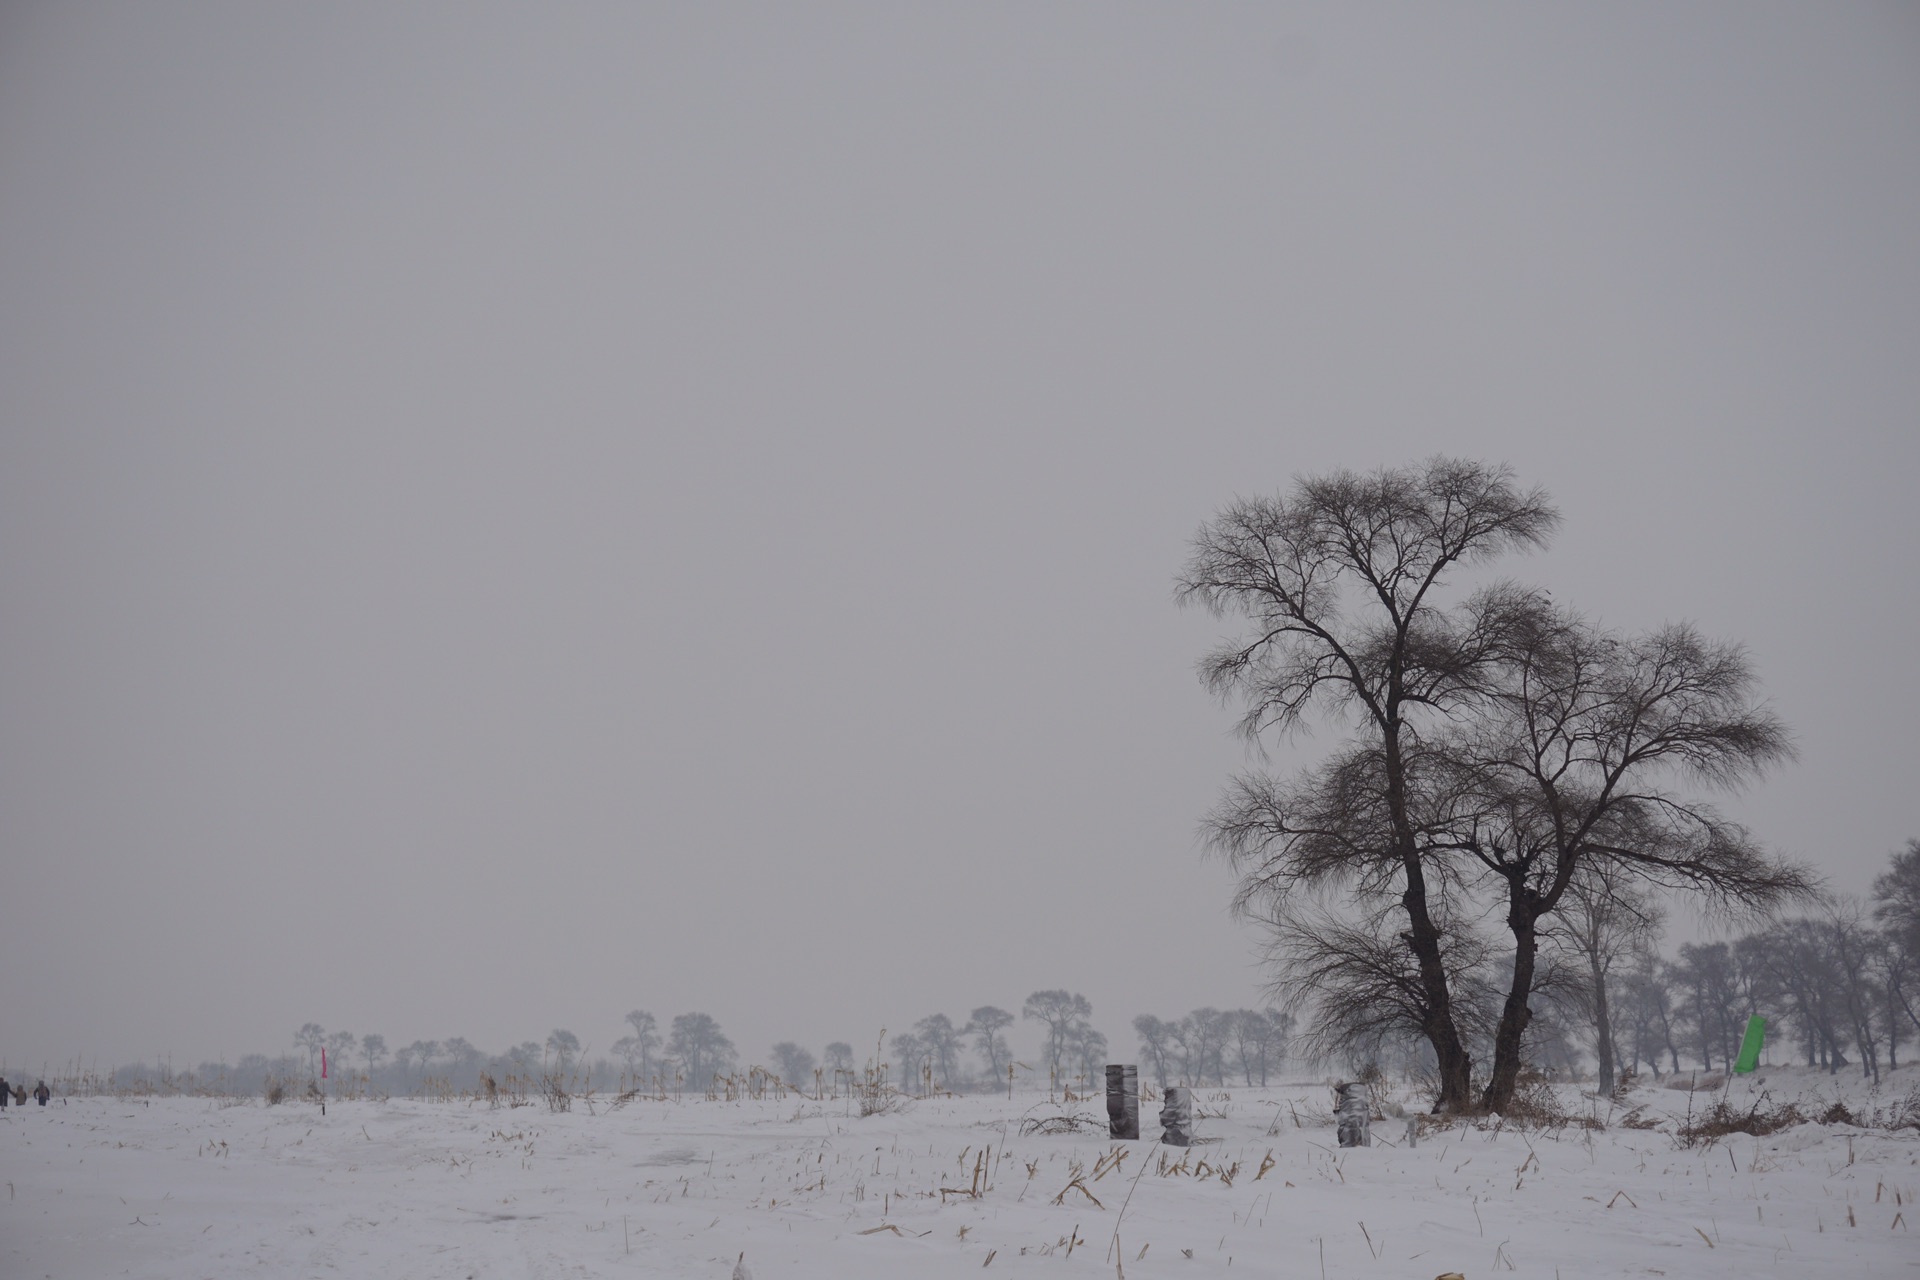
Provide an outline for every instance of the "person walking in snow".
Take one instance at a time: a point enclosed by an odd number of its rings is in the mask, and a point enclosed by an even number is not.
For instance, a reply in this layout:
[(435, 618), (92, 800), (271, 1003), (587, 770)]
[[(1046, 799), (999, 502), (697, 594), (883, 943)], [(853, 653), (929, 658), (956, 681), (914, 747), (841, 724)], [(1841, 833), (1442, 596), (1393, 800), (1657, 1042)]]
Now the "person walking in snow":
[(11, 1095), (11, 1088), (3, 1077), (0, 1077), (0, 1109), (5, 1109), (10, 1101)]
[(50, 1099), (50, 1090), (42, 1079), (37, 1085), (33, 1095), (40, 1106), (45, 1107)]

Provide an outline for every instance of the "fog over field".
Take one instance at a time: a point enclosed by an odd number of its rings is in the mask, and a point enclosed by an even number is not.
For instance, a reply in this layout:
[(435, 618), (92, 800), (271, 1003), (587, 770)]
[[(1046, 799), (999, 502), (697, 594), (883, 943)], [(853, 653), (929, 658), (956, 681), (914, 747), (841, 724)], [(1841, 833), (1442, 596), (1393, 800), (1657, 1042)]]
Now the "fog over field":
[[(1548, 545), (1463, 574), (1462, 588), (1505, 576), (1624, 632), (1680, 621), (1742, 646), (1797, 755), (1717, 804), (1836, 893), (1862, 896), (1919, 826), (1920, 616), (1920, 11), (1910, 5), (1497, 6), (269, 5), (8, 4), (0, 15), (0, 1053), (8, 1069), (292, 1055), (302, 1025), (507, 1050), (565, 1028), (607, 1058), (630, 1010), (711, 1013), (748, 1062), (887, 1034), (1050, 990), (1084, 994), (1116, 1056), (1135, 1060), (1135, 1015), (1266, 1008), (1263, 932), (1230, 914), (1237, 874), (1203, 852), (1200, 825), (1237, 769), (1297, 770), (1342, 739), (1337, 720), (1250, 748), (1194, 669), (1234, 625), (1173, 600), (1195, 533), (1234, 500), (1287, 493), (1295, 476), (1408, 465), (1437, 454), (1507, 466), (1560, 512)], [(1716, 937), (1674, 904), (1669, 938)], [(1040, 1053), (1039, 1024), (1015, 1021), (1013, 1050)]]

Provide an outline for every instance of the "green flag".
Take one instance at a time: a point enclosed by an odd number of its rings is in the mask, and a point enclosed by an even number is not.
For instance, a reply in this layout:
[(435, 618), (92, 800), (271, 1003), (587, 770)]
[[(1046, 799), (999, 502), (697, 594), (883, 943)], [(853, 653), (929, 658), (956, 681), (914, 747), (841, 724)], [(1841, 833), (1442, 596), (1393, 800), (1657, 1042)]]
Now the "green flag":
[(1755, 1014), (1749, 1019), (1741, 1048), (1733, 1069), (1736, 1074), (1745, 1074), (1753, 1072), (1757, 1067), (1764, 1037), (1765, 1019)]

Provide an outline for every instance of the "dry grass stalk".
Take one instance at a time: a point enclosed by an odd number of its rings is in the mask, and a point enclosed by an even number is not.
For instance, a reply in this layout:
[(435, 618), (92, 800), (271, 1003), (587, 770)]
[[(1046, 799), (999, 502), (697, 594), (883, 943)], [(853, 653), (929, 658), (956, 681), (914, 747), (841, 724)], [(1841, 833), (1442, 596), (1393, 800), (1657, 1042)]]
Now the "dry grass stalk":
[(1051, 1202), (1057, 1206), (1063, 1205), (1065, 1195), (1070, 1191), (1077, 1189), (1097, 1208), (1104, 1209), (1104, 1205), (1093, 1194), (1086, 1186), (1083, 1176), (1075, 1174)]

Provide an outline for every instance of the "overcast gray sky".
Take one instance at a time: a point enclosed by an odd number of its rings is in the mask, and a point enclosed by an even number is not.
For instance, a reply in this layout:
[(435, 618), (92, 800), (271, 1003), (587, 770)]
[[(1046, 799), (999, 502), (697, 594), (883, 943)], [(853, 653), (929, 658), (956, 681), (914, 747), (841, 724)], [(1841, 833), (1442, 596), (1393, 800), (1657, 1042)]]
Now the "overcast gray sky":
[(1747, 643), (1804, 759), (1731, 807), (1767, 838), (1859, 893), (1890, 849), (1916, 833), (1920, 275), (1920, 8), (1907, 5), (275, 5), (9, 4), (0, 14), (0, 1052), (16, 1062), (280, 1052), (304, 1020), (400, 1040), (461, 1034), (492, 1050), (564, 1025), (604, 1051), (628, 1008), (711, 1011), (750, 1057), (781, 1037), (819, 1046), (1059, 985), (1086, 992), (1119, 1049), (1132, 1016), (1254, 1000), (1253, 939), (1227, 917), (1228, 873), (1198, 856), (1195, 824), (1244, 753), (1192, 672), (1217, 625), (1169, 602), (1188, 538), (1221, 504), (1312, 471), (1403, 462), (1437, 451), (1509, 462), (1565, 509), (1555, 548), (1510, 568), (1613, 625), (1683, 619)]

